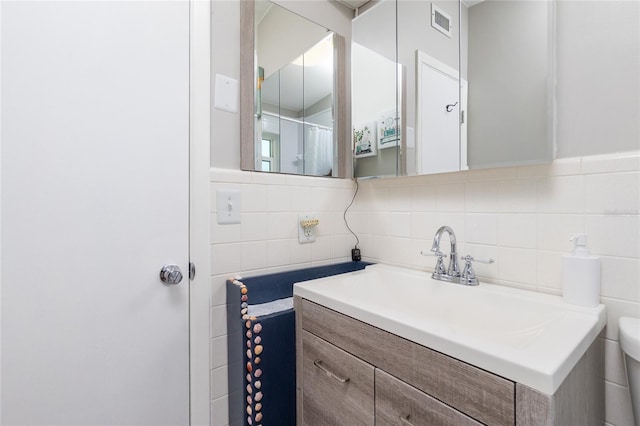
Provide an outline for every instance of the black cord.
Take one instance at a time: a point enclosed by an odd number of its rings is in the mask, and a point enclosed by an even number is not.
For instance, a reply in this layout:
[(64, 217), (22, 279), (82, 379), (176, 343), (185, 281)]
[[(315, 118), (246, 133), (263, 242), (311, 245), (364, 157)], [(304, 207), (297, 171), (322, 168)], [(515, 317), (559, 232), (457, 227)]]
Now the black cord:
[(359, 241), (359, 239), (355, 232), (351, 229), (349, 225), (347, 220), (346, 215), (349, 209), (353, 204), (355, 200), (356, 196), (358, 192), (359, 186), (357, 178), (354, 178), (355, 184), (356, 184), (356, 188), (351, 201), (344, 211), (343, 214), (343, 219), (347, 228), (351, 234), (355, 237), (356, 241), (355, 248), (358, 249)]

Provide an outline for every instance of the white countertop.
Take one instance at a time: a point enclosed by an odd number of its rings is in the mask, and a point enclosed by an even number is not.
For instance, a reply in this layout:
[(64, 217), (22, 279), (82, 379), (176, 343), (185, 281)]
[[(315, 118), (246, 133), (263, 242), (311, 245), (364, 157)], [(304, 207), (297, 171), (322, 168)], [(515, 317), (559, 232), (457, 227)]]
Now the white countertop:
[(605, 305), (589, 308), (566, 304), (561, 297), (484, 283), (477, 286), (466, 286), (432, 280), (430, 273), (377, 264), (358, 271), (294, 284), (294, 294), (374, 326), (550, 395), (554, 393), (606, 324)]

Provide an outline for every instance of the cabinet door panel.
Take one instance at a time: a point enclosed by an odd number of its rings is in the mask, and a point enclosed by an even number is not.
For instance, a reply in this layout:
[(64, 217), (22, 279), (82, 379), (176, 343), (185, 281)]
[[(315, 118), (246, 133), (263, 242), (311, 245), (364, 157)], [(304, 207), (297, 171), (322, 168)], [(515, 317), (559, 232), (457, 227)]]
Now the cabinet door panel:
[(317, 337), (303, 330), (302, 334), (303, 354), (303, 425), (374, 425), (374, 367)]
[(480, 426), (481, 424), (456, 410), (390, 375), (376, 368), (375, 377), (375, 395), (376, 425), (428, 426), (428, 425), (451, 426)]

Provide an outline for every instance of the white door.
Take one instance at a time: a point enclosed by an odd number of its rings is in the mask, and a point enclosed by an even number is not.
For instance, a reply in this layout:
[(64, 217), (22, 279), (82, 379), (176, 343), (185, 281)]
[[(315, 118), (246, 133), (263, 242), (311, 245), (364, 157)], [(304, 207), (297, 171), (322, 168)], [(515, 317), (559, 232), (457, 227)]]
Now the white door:
[(187, 1), (4, 1), (0, 1), (1, 29), (1, 363), (1, 424), (76, 425), (187, 425), (189, 420), (188, 276), (178, 285), (163, 284), (158, 277), (163, 264), (176, 264), (188, 275), (189, 5)]
[[(423, 53), (417, 51), (417, 85), (418, 89), (416, 114), (418, 139), (417, 144), (418, 174), (439, 173), (457, 171), (461, 170), (460, 119), (460, 87), (458, 77), (458, 71)], [(466, 167), (466, 151), (463, 163)]]

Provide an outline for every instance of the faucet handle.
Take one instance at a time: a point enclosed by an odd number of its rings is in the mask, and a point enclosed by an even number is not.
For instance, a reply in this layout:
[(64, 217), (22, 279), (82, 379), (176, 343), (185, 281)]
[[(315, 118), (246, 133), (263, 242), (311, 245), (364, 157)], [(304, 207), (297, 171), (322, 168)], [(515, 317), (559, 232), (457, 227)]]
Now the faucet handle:
[(464, 282), (462, 283), (474, 285), (478, 283), (475, 271), (472, 266), (473, 258), (468, 255), (462, 259), (466, 261), (461, 275), (461, 279)]
[(481, 259), (475, 258), (469, 255), (467, 255), (461, 258), (461, 259), (465, 261), (465, 263), (477, 262), (485, 264), (491, 264), (495, 262), (495, 260), (491, 258), (484, 260), (486, 259)]
[(465, 263), (460, 279), (462, 284), (470, 285), (474, 286), (479, 284), (479, 281), (473, 268), (472, 264), (474, 261), (487, 264), (495, 263), (495, 260), (491, 258), (487, 260), (481, 259), (476, 259), (470, 255), (467, 255), (461, 258)]
[(420, 254), (424, 256), (435, 256), (441, 259), (447, 256), (447, 254), (442, 252), (438, 250), (432, 251), (434, 250), (424, 251), (426, 250), (421, 250)]

